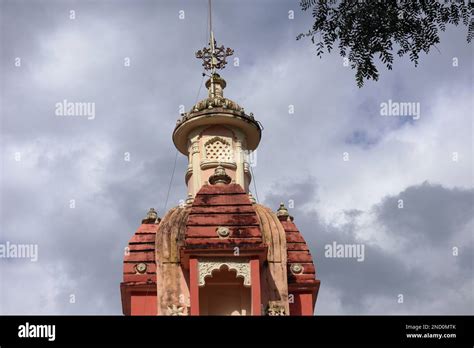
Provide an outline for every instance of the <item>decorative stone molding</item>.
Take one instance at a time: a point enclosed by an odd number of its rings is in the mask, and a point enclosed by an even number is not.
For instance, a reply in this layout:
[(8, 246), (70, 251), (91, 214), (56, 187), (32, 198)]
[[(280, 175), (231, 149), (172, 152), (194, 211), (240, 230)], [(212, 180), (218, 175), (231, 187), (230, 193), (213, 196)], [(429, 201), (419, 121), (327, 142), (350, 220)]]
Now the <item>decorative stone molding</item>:
[[(210, 78), (206, 83), (206, 86), (209, 91), (209, 96), (205, 99), (200, 101), (192, 107), (190, 114), (201, 111), (206, 109), (221, 108), (233, 110), (238, 111), (243, 111), (243, 108), (233, 101), (223, 96), (223, 90), (226, 86), (225, 80), (221, 78), (218, 74), (213, 74), (212, 82)], [(215, 88), (210, 88), (212, 84)]]
[(187, 307), (183, 306), (179, 306), (174, 304), (172, 306), (168, 306), (167, 309), (167, 313), (165, 313), (169, 316), (187, 316), (188, 314), (188, 312)]
[(205, 159), (200, 161), (200, 168), (203, 170), (211, 168), (214, 168), (220, 165), (225, 168), (233, 170), (236, 170), (237, 166), (235, 162), (228, 162), (209, 160)]
[(231, 182), (231, 178), (226, 172), (224, 168), (220, 164), (219, 166), (215, 168), (214, 174), (209, 177), (209, 182), (211, 185), (220, 184), (228, 184)]
[(212, 277), (212, 272), (220, 269), (223, 265), (227, 266), (229, 270), (236, 271), (236, 277), (242, 277), (244, 281), (242, 285), (249, 287), (251, 284), (251, 277), (249, 260), (222, 259), (217, 259), (203, 260), (198, 260), (199, 282), (199, 286), (205, 286), (205, 277)]
[(286, 314), (285, 306), (281, 303), (277, 301), (270, 301), (267, 307), (267, 309), (266, 311), (268, 316), (285, 316)]
[(211, 145), (216, 142), (221, 142), (219, 143), (230, 145), (229, 141), (219, 136), (213, 136), (212, 138), (207, 140), (204, 145), (206, 146)]
[(200, 101), (195, 105), (189, 113), (183, 116), (180, 123), (189, 118), (192, 114), (206, 109), (219, 108), (227, 109), (241, 112), (243, 113), (245, 109), (240, 106), (234, 101), (230, 99), (223, 97), (219, 97), (212, 98), (207, 98)]
[(229, 228), (220, 226), (216, 229), (217, 235), (221, 238), (228, 238), (230, 236), (230, 232)]
[(304, 269), (302, 265), (299, 263), (292, 263), (290, 267), (290, 272), (291, 270), (292, 274), (299, 274), (303, 273)]
[(147, 265), (144, 263), (139, 263), (135, 265), (135, 269), (137, 273), (142, 274), (146, 273), (147, 269)]
[(192, 154), (199, 153), (199, 144), (196, 140), (194, 143), (193, 141), (191, 148), (191, 152)]

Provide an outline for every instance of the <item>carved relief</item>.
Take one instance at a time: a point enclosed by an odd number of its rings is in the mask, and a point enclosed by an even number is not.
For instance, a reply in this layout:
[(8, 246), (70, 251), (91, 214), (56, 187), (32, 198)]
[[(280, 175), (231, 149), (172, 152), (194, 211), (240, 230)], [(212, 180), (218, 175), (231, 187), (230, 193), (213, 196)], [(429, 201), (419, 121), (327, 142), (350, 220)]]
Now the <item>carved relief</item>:
[(205, 286), (205, 277), (212, 277), (212, 272), (220, 269), (223, 265), (227, 266), (230, 271), (236, 271), (236, 277), (242, 277), (244, 281), (243, 284), (245, 286), (251, 286), (250, 267), (248, 260), (222, 259), (213, 259), (211, 260), (199, 260), (198, 264), (199, 276), (199, 286)]
[(282, 304), (276, 301), (270, 301), (267, 308), (267, 315), (272, 316), (284, 316), (286, 315), (285, 306)]
[(183, 306), (178, 306), (174, 304), (172, 306), (168, 306), (167, 309), (167, 313), (165, 313), (169, 316), (187, 316), (188, 314), (187, 307)]
[(193, 154), (198, 153), (199, 151), (199, 145), (197, 141), (196, 141), (192, 143), (191, 152)]

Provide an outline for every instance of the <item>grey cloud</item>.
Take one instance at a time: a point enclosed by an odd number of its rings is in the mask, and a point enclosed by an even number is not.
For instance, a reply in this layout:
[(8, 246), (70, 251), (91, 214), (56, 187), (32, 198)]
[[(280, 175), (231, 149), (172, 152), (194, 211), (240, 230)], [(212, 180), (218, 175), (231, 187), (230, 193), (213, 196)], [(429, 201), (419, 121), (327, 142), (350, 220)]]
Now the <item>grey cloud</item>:
[[(298, 197), (298, 203), (290, 212), (295, 218), (295, 222), (309, 245), (316, 263), (318, 277), (321, 281), (320, 296), (318, 300), (318, 313), (325, 314), (327, 292), (337, 288), (342, 307), (340, 314), (382, 313), (410, 313), (410, 308), (433, 314), (450, 314), (471, 313), (473, 301), (472, 294), (465, 297), (458, 293), (456, 298), (445, 299), (451, 303), (447, 313), (432, 313), (427, 302), (434, 300), (441, 302), (440, 295), (443, 291), (447, 293), (453, 285), (457, 288), (468, 286), (472, 272), (472, 241), (465, 237), (460, 237), (460, 231), (474, 216), (472, 212), (472, 201), (474, 194), (473, 190), (451, 189), (426, 183), (416, 186), (409, 187), (398, 195), (393, 197), (387, 197), (378, 205), (371, 209), (376, 212), (377, 219), (387, 228), (389, 236), (397, 238), (400, 233), (406, 233), (410, 241), (409, 246), (396, 251), (385, 249), (378, 245), (369, 243), (359, 239), (355, 232), (356, 224), (355, 220), (363, 211), (347, 212), (349, 222), (337, 226), (323, 222), (314, 209), (305, 209), (305, 202), (311, 202), (316, 191), (315, 178), (310, 178), (294, 186), (278, 187), (279, 194), (271, 194), (267, 196), (266, 203), (274, 208), (279, 200), (286, 201), (291, 197)], [(359, 263), (354, 259), (336, 259), (326, 258), (324, 254), (324, 246), (334, 241), (340, 244), (365, 244), (365, 260)], [(436, 273), (436, 267), (431, 261), (432, 257), (436, 258), (442, 253), (441, 249), (449, 250), (453, 247), (449, 241), (454, 238), (462, 240), (459, 262), (453, 263), (449, 273), (432, 276), (431, 273)], [(401, 196), (412, 208), (406, 208), (404, 217), (400, 216), (396, 203)], [(402, 293), (405, 299), (403, 305), (397, 303), (397, 295)], [(374, 303), (375, 309), (368, 310), (367, 303)], [(413, 255), (417, 255), (416, 267), (412, 263)], [(424, 242), (414, 242), (415, 235)], [(434, 251), (427, 254), (426, 250)]]
[[(65, 313), (120, 314), (119, 284), (121, 280), (123, 249), (149, 207), (154, 206), (162, 216), (175, 156), (171, 137), (180, 104), (189, 109), (195, 101), (201, 79), (201, 63), (194, 59), (194, 52), (206, 44), (206, 1), (51, 1), (24, 2), (1, 0), (0, 5), (0, 73), (2, 166), (1, 171), (1, 241), (39, 243), (40, 260), (36, 265), (25, 264), (23, 260), (0, 262), (0, 313), (67, 314)], [(364, 300), (371, 294), (392, 296), (396, 284), (403, 284), (407, 293), (419, 296), (424, 280), (419, 269), (409, 270), (398, 255), (386, 255), (376, 246), (367, 247), (367, 262), (350, 264), (321, 258), (323, 245), (332, 241), (357, 242), (354, 232), (356, 213), (347, 212), (349, 223), (342, 227), (326, 226), (312, 207), (318, 201), (317, 170), (326, 170), (335, 149), (353, 132), (360, 131), (370, 139), (385, 135), (394, 127), (373, 116), (381, 101), (397, 96), (432, 103), (431, 92), (442, 85), (469, 86), (469, 67), (462, 62), (472, 61), (472, 53), (455, 31), (447, 32), (440, 46), (443, 55), (431, 55), (415, 70), (405, 62), (399, 62), (396, 72), (384, 72), (380, 83), (369, 83), (362, 91), (355, 87), (353, 72), (342, 66), (339, 56), (333, 54), (317, 60), (310, 42), (293, 40), (298, 33), (307, 30), (312, 19), (309, 14), (300, 12), (296, 1), (245, 1), (214, 2), (214, 22), (218, 42), (233, 47), (240, 62), (239, 68), (230, 63), (223, 73), (228, 83), (225, 94), (255, 114), (265, 127), (255, 170), (260, 198), (275, 210), (280, 201), (294, 200), (296, 222), (311, 245), (323, 283), (319, 305), (324, 313), (324, 283), (340, 292), (345, 313), (364, 313)], [(466, 192), (450, 194), (436, 189), (424, 199), (438, 198), (458, 208), (459, 212), (441, 213), (438, 219), (418, 209), (410, 210), (419, 219), (432, 218), (449, 231), (456, 226), (456, 219), (466, 218)], [(54, 115), (54, 103), (64, 100), (96, 102), (97, 115), (94, 120), (59, 118)], [(185, 197), (184, 177), (186, 158), (180, 154), (166, 210)], [(400, 234), (405, 235), (420, 227), (421, 238), (442, 244), (443, 238), (424, 235), (434, 223), (426, 222), (410, 225), (411, 220), (400, 219)], [(397, 217), (388, 208), (391, 198), (380, 205), (380, 217), (390, 230), (398, 226)], [(460, 67), (455, 71), (446, 63), (454, 54), (460, 58)], [(462, 268), (469, 264), (467, 246), (458, 260)], [(20, 69), (13, 66), (14, 57), (21, 57), (24, 65)], [(14, 151), (22, 151), (22, 161), (18, 163), (13, 160)], [(123, 57), (131, 57), (131, 68), (123, 68)], [(69, 21), (69, 9), (76, 10), (77, 20)], [(296, 114), (288, 115), (288, 104), (295, 104)], [(74, 197), (78, 206), (71, 210), (67, 203)], [(178, 12), (185, 9), (187, 19), (179, 21)], [(288, 10), (295, 10), (295, 21), (288, 20)], [(78, 302), (73, 305), (67, 301), (73, 292)], [(123, 161), (125, 152), (130, 152), (131, 162)], [(24, 283), (26, 278), (32, 281), (26, 286), (7, 285)], [(408, 188), (405, 195), (421, 189)], [(206, 91), (201, 87), (200, 99)]]
[[(426, 242), (437, 245), (441, 243), (445, 243), (451, 239), (456, 231), (460, 229), (474, 218), (474, 190), (450, 189), (445, 188), (440, 185), (433, 185), (426, 182), (420, 185), (408, 188), (396, 196), (386, 197), (380, 205), (376, 207), (378, 217), (385, 227), (404, 238), (412, 244)], [(399, 210), (398, 205), (399, 200), (403, 201), (403, 208)]]

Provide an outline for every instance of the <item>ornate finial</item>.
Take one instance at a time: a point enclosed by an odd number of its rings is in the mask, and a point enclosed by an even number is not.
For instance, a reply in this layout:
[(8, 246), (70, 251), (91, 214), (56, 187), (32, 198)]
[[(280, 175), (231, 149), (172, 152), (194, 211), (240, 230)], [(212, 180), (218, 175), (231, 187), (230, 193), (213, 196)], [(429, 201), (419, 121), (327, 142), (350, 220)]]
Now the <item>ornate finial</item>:
[(226, 172), (223, 166), (220, 165), (215, 168), (214, 174), (209, 177), (209, 182), (211, 185), (220, 184), (228, 184), (231, 182), (231, 178)]
[(227, 63), (226, 58), (233, 55), (234, 51), (230, 48), (225, 48), (222, 44), (220, 47), (216, 47), (216, 42), (212, 35), (212, 40), (209, 44), (209, 47), (204, 47), (203, 49), (196, 52), (196, 58), (203, 60), (203, 66), (205, 70), (210, 70), (213, 75), (216, 72), (214, 71), (224, 69)]
[(224, 46), (219, 47), (215, 48), (215, 41), (213, 37), (213, 33), (211, 31), (211, 43), (209, 48), (205, 48), (196, 52), (196, 57), (203, 60), (203, 66), (205, 70), (210, 70), (211, 72), (210, 79), (206, 82), (206, 86), (209, 91), (209, 97), (212, 98), (218, 97), (223, 98), (223, 89), (225, 88), (226, 84), (225, 80), (220, 77), (216, 72), (217, 69), (224, 69), (226, 64), (226, 57), (227, 57), (233, 54), (233, 50), (229, 48), (224, 48)]
[(209, 12), (208, 16), (209, 20), (209, 32), (210, 34), (209, 47), (204, 47), (203, 49), (196, 52), (196, 58), (203, 60), (203, 66), (205, 70), (211, 70), (211, 78), (215, 73), (217, 69), (223, 69), (227, 63), (226, 60), (227, 57), (232, 55), (234, 51), (230, 48), (226, 48), (222, 45), (218, 47), (215, 39), (213, 30), (212, 25), (212, 5), (211, 0), (209, 0)]
[(287, 208), (285, 207), (284, 203), (280, 203), (279, 209), (277, 211), (277, 216), (279, 217), (283, 217), (287, 218), (289, 217), (289, 213)]
[[(212, 98), (222, 98), (223, 96), (223, 90), (226, 86), (226, 81), (222, 78), (221, 78), (219, 74), (215, 73), (211, 76), (211, 78), (206, 81), (205, 85), (209, 92), (209, 97)], [(222, 106), (223, 107), (227, 107), (224, 102)]]
[[(203, 64), (204, 69), (210, 71), (210, 79), (206, 85), (208, 85), (210, 97), (213, 98), (216, 96), (215, 92), (215, 86), (218, 82), (220, 77), (216, 74), (216, 70), (224, 69), (227, 63), (226, 58), (233, 55), (234, 51), (230, 48), (225, 48), (222, 44), (219, 48), (214, 37), (214, 33), (212, 27), (212, 17), (211, 0), (209, 0), (209, 31), (210, 33), (209, 46), (197, 51), (196, 54), (196, 58), (203, 60)], [(223, 85), (220, 85), (220, 93), (224, 87), (225, 89), (225, 80), (220, 79), (223, 83)]]
[(154, 208), (150, 208), (150, 209), (147, 213), (147, 217), (142, 220), (142, 224), (152, 224), (157, 223), (161, 220), (158, 216), (158, 214)]

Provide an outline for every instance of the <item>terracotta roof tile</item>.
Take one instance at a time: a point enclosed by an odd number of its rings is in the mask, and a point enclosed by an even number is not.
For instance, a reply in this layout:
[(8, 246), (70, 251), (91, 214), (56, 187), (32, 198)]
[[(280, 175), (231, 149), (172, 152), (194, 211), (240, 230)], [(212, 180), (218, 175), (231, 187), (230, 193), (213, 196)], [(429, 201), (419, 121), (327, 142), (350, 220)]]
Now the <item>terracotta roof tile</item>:
[[(291, 219), (286, 219), (288, 220), (280, 221), (286, 232), (287, 248), (287, 267), (288, 281), (289, 285), (297, 286), (299, 284), (319, 284), (315, 277), (315, 273), (316, 269), (314, 265), (312, 257), (308, 247), (303, 237)], [(291, 265), (297, 263), (301, 265), (303, 269), (302, 273), (296, 274), (292, 273)]]
[[(123, 273), (123, 279), (124, 283), (137, 284), (142, 282), (149, 283), (156, 283), (155, 247), (155, 237), (159, 224), (150, 224), (144, 223), (139, 226), (135, 233), (129, 241), (127, 251), (124, 256)], [(140, 263), (144, 263), (147, 267), (145, 273), (142, 274), (138, 273), (135, 267)]]
[[(263, 245), (259, 222), (256, 213), (248, 196), (241, 186), (236, 184), (221, 185), (204, 185), (197, 194), (191, 207), (186, 227), (184, 249), (216, 249), (214, 250), (232, 249), (237, 246), (245, 248)], [(220, 226), (229, 229), (229, 236), (225, 238), (218, 235), (217, 230)]]

